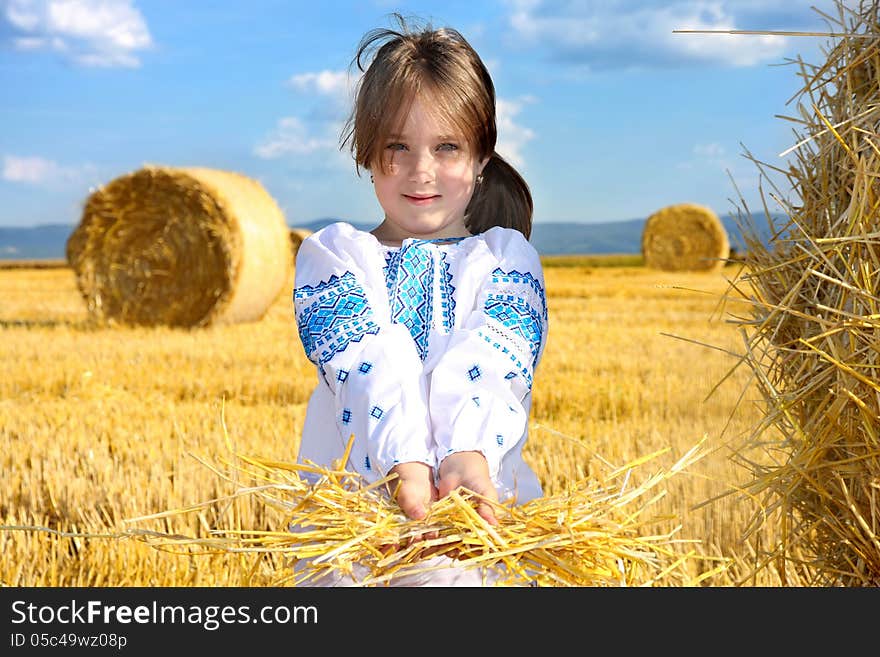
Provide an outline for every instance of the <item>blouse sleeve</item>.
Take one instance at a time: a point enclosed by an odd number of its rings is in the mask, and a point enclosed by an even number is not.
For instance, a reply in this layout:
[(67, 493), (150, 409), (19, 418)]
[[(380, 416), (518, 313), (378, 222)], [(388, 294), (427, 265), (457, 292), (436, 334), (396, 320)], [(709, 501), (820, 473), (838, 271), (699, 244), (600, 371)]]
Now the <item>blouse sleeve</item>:
[(502, 457), (524, 436), (529, 413), (524, 402), (531, 389), (534, 370), (541, 358), (547, 337), (548, 321), (543, 272), (537, 252), (517, 230), (497, 228), (487, 232), (486, 240), (493, 257), (493, 269), (478, 285), (473, 307), (465, 310), (469, 314), (452, 334), (447, 349), (430, 374), (429, 406), (435, 441), (435, 457), (438, 464), (451, 453), (462, 451), (480, 451), (487, 458), (491, 477), (497, 476)]
[(424, 377), (420, 358), (407, 328), (390, 322), (386, 287), (378, 253), (369, 253), (372, 237), (345, 224), (334, 224), (306, 238), (298, 249), (295, 270), (294, 306), (300, 338), (308, 359), (315, 364), (323, 383), (329, 387), (334, 399), (336, 425), (345, 440), (354, 433), (356, 441), (366, 440), (366, 454), (356, 467), (359, 472), (369, 471), (379, 478), (397, 463), (416, 461), (434, 465)]

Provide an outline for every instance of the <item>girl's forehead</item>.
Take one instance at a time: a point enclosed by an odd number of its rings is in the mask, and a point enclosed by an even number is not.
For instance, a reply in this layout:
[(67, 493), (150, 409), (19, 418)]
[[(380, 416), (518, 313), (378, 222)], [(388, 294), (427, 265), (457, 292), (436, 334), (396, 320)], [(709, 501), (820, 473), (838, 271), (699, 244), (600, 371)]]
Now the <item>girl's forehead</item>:
[(425, 131), (445, 135), (454, 135), (460, 132), (459, 128), (446, 118), (441, 112), (436, 109), (437, 103), (429, 96), (416, 95), (408, 107), (402, 108), (394, 124), (404, 132), (413, 131)]

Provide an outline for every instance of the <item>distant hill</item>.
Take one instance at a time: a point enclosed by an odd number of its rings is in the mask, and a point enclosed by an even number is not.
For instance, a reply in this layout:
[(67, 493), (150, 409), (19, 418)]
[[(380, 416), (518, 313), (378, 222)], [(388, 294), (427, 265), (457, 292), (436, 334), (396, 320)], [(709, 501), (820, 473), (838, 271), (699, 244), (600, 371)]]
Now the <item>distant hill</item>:
[[(641, 254), (641, 240), (646, 218), (598, 223), (554, 222), (534, 222), (530, 241), (541, 255), (602, 254)], [(745, 243), (742, 232), (735, 216), (728, 214), (719, 217), (727, 232), (732, 248), (740, 251), (744, 251)], [(771, 237), (771, 232), (763, 215), (755, 218), (755, 229), (762, 242), (766, 243)], [(322, 218), (297, 226), (310, 230), (315, 231), (341, 219), (331, 218)], [(363, 230), (369, 230), (374, 226), (370, 224), (351, 222), (354, 226)], [(774, 224), (779, 226), (785, 217), (781, 213), (773, 217)]]
[[(641, 250), (641, 240), (645, 219), (595, 223), (555, 222), (535, 222), (530, 241), (541, 255), (598, 254), (639, 254)], [(66, 224), (51, 224), (32, 227), (0, 227), (0, 260), (19, 260), (64, 259), (66, 242), (75, 226)], [(735, 218), (728, 214), (720, 217), (726, 229), (733, 248), (742, 252), (744, 243), (740, 229)], [(325, 217), (295, 226), (314, 231), (341, 219)], [(766, 243), (771, 235), (762, 214), (754, 220), (761, 239)], [(371, 224), (349, 221), (356, 227), (366, 230), (373, 228)], [(783, 215), (773, 217), (777, 223), (783, 220)]]
[(0, 227), (0, 259), (14, 260), (49, 259), (64, 259), (66, 242), (75, 226), (63, 224), (48, 224), (34, 227)]
[[(634, 219), (621, 221), (590, 224), (545, 222), (534, 224), (530, 241), (541, 255), (602, 254), (640, 254), (642, 236), (646, 219)], [(745, 240), (735, 217), (728, 215), (719, 216), (727, 232), (731, 248), (740, 252), (745, 251)], [(755, 222), (758, 235), (763, 243), (767, 243), (771, 235), (765, 219), (761, 216), (761, 222)], [(778, 225), (785, 216), (780, 214), (774, 218), (774, 223)]]

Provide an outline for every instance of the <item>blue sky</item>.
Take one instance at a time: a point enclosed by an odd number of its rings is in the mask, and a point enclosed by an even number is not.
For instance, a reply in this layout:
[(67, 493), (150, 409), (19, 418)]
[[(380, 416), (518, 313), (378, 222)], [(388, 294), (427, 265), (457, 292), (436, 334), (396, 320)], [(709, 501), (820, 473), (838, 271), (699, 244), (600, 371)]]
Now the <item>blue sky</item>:
[(532, 187), (536, 221), (599, 222), (643, 218), (665, 205), (682, 202), (702, 203), (720, 214), (734, 210), (735, 184), (751, 204), (758, 199), (758, 168), (742, 155), (744, 146), (761, 161), (784, 167), (782, 153), (796, 142), (792, 123), (776, 116), (797, 114), (791, 98), (802, 85), (796, 67), (783, 62), (800, 56), (809, 63), (820, 63), (827, 37), (674, 33), (678, 30), (828, 31), (830, 25), (812, 7), (836, 16), (833, 0), (489, 0), (410, 2), (369, 1), (187, 0), (0, 0), (0, 227), (78, 222), (89, 191), (143, 165), (200, 166), (236, 171), (259, 180), (281, 206), (291, 226), (325, 216), (377, 223), (382, 218), (367, 175), (358, 178), (348, 151), (339, 151), (339, 131), (347, 115), (353, 75), (347, 70), (359, 39), (370, 29), (390, 26), (389, 13), (396, 11), (459, 29), (473, 44), (492, 72), (498, 98), (499, 152), (515, 164)]

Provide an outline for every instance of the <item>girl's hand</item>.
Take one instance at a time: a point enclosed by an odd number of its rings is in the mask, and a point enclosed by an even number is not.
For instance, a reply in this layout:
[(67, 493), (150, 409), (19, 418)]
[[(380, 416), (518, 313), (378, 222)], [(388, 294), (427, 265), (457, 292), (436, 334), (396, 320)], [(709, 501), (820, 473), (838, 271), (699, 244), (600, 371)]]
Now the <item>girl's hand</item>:
[[(438, 492), (433, 480), (433, 468), (421, 462), (409, 462), (396, 465), (388, 473), (396, 473), (398, 477), (387, 484), (394, 498), (406, 516), (411, 519), (420, 520), (426, 517), (429, 504), (438, 499)], [(406, 545), (385, 545), (380, 548), (383, 553), (411, 546), (419, 541), (437, 538), (438, 532), (423, 532), (409, 538)], [(439, 547), (426, 552), (426, 556), (437, 551)]]
[[(498, 502), (498, 494), (489, 474), (488, 463), (482, 453), (474, 451), (452, 453), (440, 463), (439, 474), (439, 496), (443, 497), (453, 490), (461, 486), (493, 502)], [(498, 524), (493, 507), (490, 503), (480, 500), (476, 508), (478, 514), (493, 526)]]
[(425, 518), (431, 502), (438, 499), (438, 492), (433, 482), (433, 475), (432, 468), (426, 464), (419, 462), (408, 462), (396, 465), (388, 472), (397, 474), (398, 478), (389, 483), (394, 498), (406, 516), (416, 520)]

